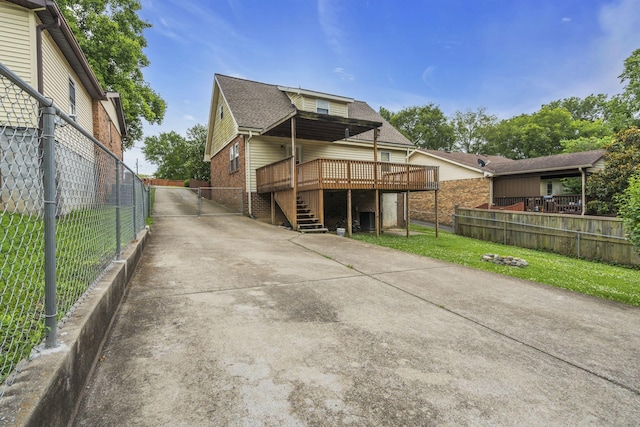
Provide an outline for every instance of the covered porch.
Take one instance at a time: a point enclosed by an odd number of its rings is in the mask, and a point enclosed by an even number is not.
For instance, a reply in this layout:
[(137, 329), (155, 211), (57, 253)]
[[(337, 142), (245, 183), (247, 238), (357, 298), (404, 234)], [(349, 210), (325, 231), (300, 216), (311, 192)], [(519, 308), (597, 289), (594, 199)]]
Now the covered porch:
[(299, 111), (264, 133), (268, 136), (285, 137), (291, 139), (291, 153), (296, 153), (296, 138), (329, 143), (371, 131), (373, 138), (372, 161), (329, 158), (318, 158), (296, 164), (295, 155), (256, 169), (256, 189), (259, 194), (271, 193), (271, 217), (274, 224), (276, 204), (280, 208), (294, 230), (305, 231), (327, 231), (324, 227), (324, 192), (338, 190), (346, 191), (347, 197), (347, 233), (351, 236), (352, 216), (352, 191), (368, 190), (375, 194), (375, 213), (376, 235), (380, 234), (380, 195), (385, 192), (436, 191), (438, 187), (438, 167), (378, 161), (378, 141), (380, 122), (350, 119), (341, 117)]

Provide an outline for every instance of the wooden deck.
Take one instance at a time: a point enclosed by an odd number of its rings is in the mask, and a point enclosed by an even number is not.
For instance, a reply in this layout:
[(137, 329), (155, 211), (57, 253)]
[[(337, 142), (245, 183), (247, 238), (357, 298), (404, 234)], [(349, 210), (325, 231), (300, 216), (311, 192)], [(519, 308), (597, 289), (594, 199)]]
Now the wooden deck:
[(524, 203), (524, 210), (528, 212), (576, 214), (578, 215), (582, 214), (581, 195), (557, 195), (555, 196), (539, 196), (517, 197), (498, 197), (494, 198), (494, 208), (510, 206), (520, 203)]
[[(316, 159), (311, 161), (296, 165), (297, 185), (297, 191), (344, 189), (374, 189), (392, 191), (421, 191), (438, 189), (438, 167), (382, 162), (348, 160), (344, 159)], [(292, 176), (293, 172), (293, 157), (256, 169), (257, 193), (275, 192), (293, 188)]]

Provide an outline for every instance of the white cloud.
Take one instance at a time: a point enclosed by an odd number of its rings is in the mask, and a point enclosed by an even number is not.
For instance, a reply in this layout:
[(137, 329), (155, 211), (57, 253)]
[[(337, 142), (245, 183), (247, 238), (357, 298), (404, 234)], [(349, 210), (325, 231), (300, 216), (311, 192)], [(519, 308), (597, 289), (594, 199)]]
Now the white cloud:
[(421, 78), (423, 81), (428, 87), (432, 89), (434, 88), (433, 81), (433, 76), (436, 70), (435, 66), (428, 66), (423, 72)]
[(339, 18), (339, 6), (331, 0), (318, 0), (318, 16), (320, 25), (327, 39), (328, 43), (336, 53), (342, 53), (343, 49), (343, 40), (344, 36), (343, 31), (343, 25)]
[(339, 76), (341, 80), (354, 81), (355, 79), (354, 75), (346, 72), (343, 67), (337, 67), (333, 69), (333, 73)]
[(571, 22), (571, 18), (567, 17), (563, 17), (561, 21), (561, 22), (566, 23)]
[(184, 120), (193, 121), (195, 121), (196, 120), (194, 116), (187, 114), (186, 113), (183, 117)]

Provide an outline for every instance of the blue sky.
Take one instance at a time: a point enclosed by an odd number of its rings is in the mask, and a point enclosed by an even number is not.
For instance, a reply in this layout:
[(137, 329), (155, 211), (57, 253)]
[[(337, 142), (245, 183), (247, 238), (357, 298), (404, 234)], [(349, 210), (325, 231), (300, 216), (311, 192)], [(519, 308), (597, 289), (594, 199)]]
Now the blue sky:
[[(314, 90), (352, 97), (366, 102), (376, 110), (381, 106), (394, 111), (414, 105), (437, 104), (446, 115), (482, 106), (500, 118), (537, 111), (543, 103), (571, 96), (583, 97), (593, 93), (617, 94), (623, 91), (619, 79), (624, 59), (640, 46), (640, 0), (426, 0), (422, 1), (342, 0), (201, 0), (141, 0), (140, 16), (153, 26), (144, 32), (149, 46), (144, 50), (152, 64), (143, 70), (146, 80), (168, 103), (164, 124), (145, 127), (145, 137), (173, 130), (184, 135), (187, 129), (198, 123), (207, 124), (214, 74), (218, 73), (268, 83)], [(156, 168), (145, 161), (138, 144), (124, 155), (126, 163), (133, 168), (138, 158), (140, 173), (152, 173)]]

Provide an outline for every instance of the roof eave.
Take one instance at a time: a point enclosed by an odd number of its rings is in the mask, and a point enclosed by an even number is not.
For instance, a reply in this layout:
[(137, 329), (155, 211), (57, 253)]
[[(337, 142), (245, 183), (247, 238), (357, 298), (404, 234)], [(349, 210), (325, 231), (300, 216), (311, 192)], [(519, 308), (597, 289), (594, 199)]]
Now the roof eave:
[(585, 164), (583, 165), (578, 165), (565, 167), (547, 168), (530, 169), (518, 171), (500, 172), (495, 172), (494, 175), (496, 176), (500, 176), (515, 175), (524, 174), (539, 173), (550, 172), (565, 171), (584, 168), (584, 169), (593, 168), (595, 167), (595, 164)]
[(60, 9), (54, 1), (49, 0), (38, 1), (23, 2), (39, 8), (30, 7), (30, 9), (35, 9), (35, 12), (43, 24), (51, 24), (55, 22), (58, 17), (60, 20), (60, 27), (48, 29), (49, 33), (82, 83), (93, 99), (100, 100), (106, 100), (105, 92), (91, 68), (87, 60)]

